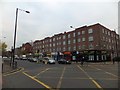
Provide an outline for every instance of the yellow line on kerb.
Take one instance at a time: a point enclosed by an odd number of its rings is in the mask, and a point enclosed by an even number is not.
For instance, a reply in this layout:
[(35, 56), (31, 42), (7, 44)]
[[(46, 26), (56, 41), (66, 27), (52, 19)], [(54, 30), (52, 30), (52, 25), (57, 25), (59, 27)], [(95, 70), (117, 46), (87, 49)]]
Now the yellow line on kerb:
[(93, 78), (89, 76), (87, 72), (84, 71), (86, 70), (83, 70), (78, 64), (77, 67), (85, 73), (85, 75), (89, 77), (89, 78), (96, 86), (98, 88), (101, 90), (103, 90), (103, 89)]
[[(15, 74), (25, 69), (21, 67), (20, 68), (12, 71), (11, 72), (3, 73), (3, 76), (7, 76)], [(20, 69), (20, 70), (19, 71), (19, 69)]]
[(42, 85), (46, 88), (50, 90), (52, 90), (51, 87), (50, 87), (44, 83), (35, 78), (36, 77), (31, 76), (28, 74), (24, 72), (22, 72), (22, 73), (30, 78), (35, 81)]

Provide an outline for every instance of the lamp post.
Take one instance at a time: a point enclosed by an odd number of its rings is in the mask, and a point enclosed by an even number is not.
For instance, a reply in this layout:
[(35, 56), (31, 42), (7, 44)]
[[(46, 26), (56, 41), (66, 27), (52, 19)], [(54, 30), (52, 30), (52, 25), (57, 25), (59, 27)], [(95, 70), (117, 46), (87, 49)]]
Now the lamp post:
[(15, 47), (16, 41), (16, 37), (17, 25), (18, 14), (18, 10), (26, 12), (27, 13), (31, 13), (28, 11), (24, 10), (17, 8), (16, 7), (16, 12), (15, 25), (15, 29), (14, 36), (14, 40), (13, 53), (13, 62), (12, 62), (14, 66), (14, 64), (15, 52)]

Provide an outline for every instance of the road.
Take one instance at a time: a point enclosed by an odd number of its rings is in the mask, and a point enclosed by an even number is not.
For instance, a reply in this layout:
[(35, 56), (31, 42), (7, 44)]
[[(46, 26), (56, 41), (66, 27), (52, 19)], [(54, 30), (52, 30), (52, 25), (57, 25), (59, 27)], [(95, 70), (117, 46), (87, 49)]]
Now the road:
[(117, 90), (118, 88), (118, 65), (117, 63), (113, 64), (111, 63), (107, 64), (101, 63), (88, 63), (88, 65), (86, 64), (83, 66), (80, 65), (80, 63), (73, 63), (70, 65), (59, 64), (51, 65), (47, 64), (37, 63), (26, 61), (18, 60), (18, 67), (19, 67), (23, 68), (21, 70), (16, 72), (17, 73), (3, 74), (3, 88), (49, 88), (47, 89), (54, 88), (54, 89), (61, 88), (93, 88), (104, 90), (106, 88), (111, 88), (111, 90), (113, 90), (113, 88)]

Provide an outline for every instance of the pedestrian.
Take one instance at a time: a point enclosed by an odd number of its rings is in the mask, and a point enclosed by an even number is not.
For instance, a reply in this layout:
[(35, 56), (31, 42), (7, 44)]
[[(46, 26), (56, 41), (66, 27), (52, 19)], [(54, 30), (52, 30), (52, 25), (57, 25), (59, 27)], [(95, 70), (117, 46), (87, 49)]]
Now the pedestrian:
[(84, 55), (81, 59), (81, 65), (83, 66), (85, 58)]
[(115, 62), (115, 58), (112, 59), (114, 65)]

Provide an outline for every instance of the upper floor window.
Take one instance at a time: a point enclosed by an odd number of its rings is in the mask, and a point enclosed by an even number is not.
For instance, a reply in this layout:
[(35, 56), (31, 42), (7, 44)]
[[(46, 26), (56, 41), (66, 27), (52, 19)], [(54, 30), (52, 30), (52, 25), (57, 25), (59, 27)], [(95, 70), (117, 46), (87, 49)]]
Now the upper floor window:
[(82, 49), (85, 49), (87, 47), (84, 45), (82, 45)]
[(89, 49), (93, 49), (94, 47), (91, 43), (89, 46)]
[(67, 36), (63, 35), (63, 39), (67, 38), (65, 37)]
[(51, 47), (53, 45), (50, 44), (49, 46)]
[(104, 33), (104, 29), (102, 29), (103, 34)]
[(53, 38), (53, 41), (55, 41), (55, 38)]
[(108, 30), (108, 34), (110, 37), (110, 32)]
[(68, 47), (68, 51), (72, 50), (71, 49), (71, 47)]
[(103, 41), (105, 41), (105, 37), (103, 35)]
[(55, 52), (55, 49), (53, 47), (53, 52)]
[(93, 36), (90, 36), (89, 39), (89, 41), (93, 41)]
[(73, 39), (73, 43), (76, 43), (76, 41), (77, 40)]
[(82, 41), (85, 41), (85, 38), (83, 36)]
[(107, 43), (108, 39), (106, 36), (106, 41)]
[(53, 46), (55, 46), (55, 43), (53, 43)]
[(82, 40), (79, 38), (78, 41), (79, 42)]
[(67, 42), (63, 41), (63, 45), (66, 45), (66, 43)]
[(49, 41), (51, 42), (53, 40), (50, 39)]
[(109, 42), (111, 42), (111, 39), (109, 37)]
[(59, 47), (60, 52), (61, 51), (61, 47)]
[(61, 36), (59, 36), (59, 39), (61, 39)]
[(59, 48), (57, 46), (57, 51), (59, 51)]
[(80, 32), (78, 32), (78, 35), (80, 35)]
[(93, 29), (91, 27), (89, 30), (88, 28), (88, 33), (93, 33)]
[(57, 36), (57, 41), (59, 39)]
[(75, 47), (74, 45), (73, 50), (76, 50), (76, 46)]
[(66, 49), (67, 48), (63, 47), (63, 51), (66, 51)]
[(61, 42), (59, 42), (59, 45), (61, 45)]
[(70, 44), (70, 40), (68, 40), (68, 44)]
[(73, 34), (73, 37), (75, 37), (75, 31)]
[(111, 32), (111, 37), (113, 37), (113, 34)]
[(68, 38), (70, 38), (70, 34), (68, 34)]
[(105, 30), (105, 34), (107, 34), (107, 30)]
[(81, 46), (79, 44), (78, 48), (81, 49)]
[(109, 49), (111, 49), (111, 46), (109, 46)]
[(85, 31), (82, 31), (82, 34), (85, 34)]

